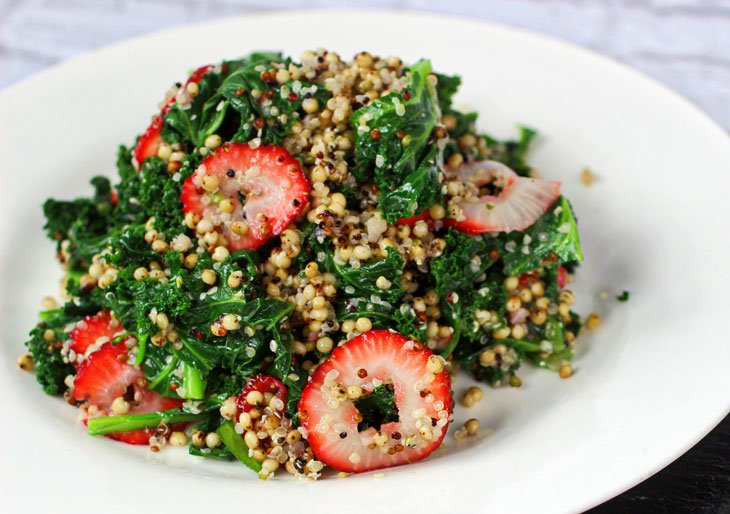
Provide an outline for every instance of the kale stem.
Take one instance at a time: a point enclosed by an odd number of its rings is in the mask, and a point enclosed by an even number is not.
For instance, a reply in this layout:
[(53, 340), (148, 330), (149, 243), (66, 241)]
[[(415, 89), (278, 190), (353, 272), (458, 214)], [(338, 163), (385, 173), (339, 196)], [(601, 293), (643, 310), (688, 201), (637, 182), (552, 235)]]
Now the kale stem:
[(173, 409), (165, 411), (143, 414), (116, 416), (107, 416), (89, 419), (88, 424), (88, 431), (89, 435), (103, 435), (112, 433), (125, 432), (156, 427), (162, 423), (170, 424), (185, 423), (205, 419), (209, 414), (203, 413), (194, 414), (177, 409)]
[(42, 311), (39, 313), (39, 317), (40, 321), (47, 321), (56, 317), (64, 313), (64, 308), (59, 308), (57, 309)]
[(149, 334), (145, 334), (137, 337), (138, 341), (138, 351), (137, 356), (135, 360), (134, 365), (141, 365), (144, 360), (146, 352), (146, 347), (147, 341), (149, 337)]
[(199, 400), (204, 398), (206, 383), (201, 374), (198, 370), (185, 362), (184, 367), (183, 386), (185, 394), (182, 397), (189, 399), (194, 399)]
[(173, 371), (177, 365), (179, 358), (173, 353), (173, 357), (168, 364), (156, 377), (148, 379), (148, 388), (153, 389)]
[(257, 473), (261, 471), (261, 463), (249, 456), (248, 448), (239, 434), (235, 432), (234, 426), (231, 421), (227, 421), (218, 428), (217, 432), (228, 450), (242, 463)]

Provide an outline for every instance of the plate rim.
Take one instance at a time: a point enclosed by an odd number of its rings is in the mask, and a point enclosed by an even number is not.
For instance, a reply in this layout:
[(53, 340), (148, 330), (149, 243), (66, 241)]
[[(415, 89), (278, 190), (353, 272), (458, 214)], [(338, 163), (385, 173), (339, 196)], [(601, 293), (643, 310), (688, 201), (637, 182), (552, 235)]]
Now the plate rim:
[[(66, 73), (74, 68), (98, 59), (108, 52), (161, 37), (168, 37), (175, 34), (217, 25), (247, 22), (254, 18), (263, 22), (270, 22), (284, 16), (308, 15), (329, 16), (350, 16), (354, 14), (366, 14), (370, 16), (381, 16), (398, 17), (417, 24), (421, 20), (444, 20), (448, 23), (467, 24), (475, 28), (486, 28), (493, 31), (508, 33), (537, 41), (542, 41), (613, 67), (634, 79), (661, 90), (675, 101), (681, 103), (698, 121), (725, 138), (730, 146), (730, 133), (704, 111), (684, 96), (646, 73), (605, 54), (556, 37), (516, 26), (471, 18), (463, 14), (443, 13), (428, 10), (367, 8), (323, 8), (306, 9), (281, 9), (233, 16), (217, 17), (208, 20), (178, 25), (148, 32), (120, 40), (56, 63), (3, 88), (0, 92), (0, 102), (4, 102), (19, 94), (32, 83), (46, 81), (48, 76), (58, 73)], [(582, 510), (599, 505), (628, 490), (659, 472), (693, 448), (722, 422), (730, 413), (730, 398), (714, 418), (678, 449), (647, 468), (642, 474), (623, 481), (621, 485), (607, 491), (602, 496), (579, 506)]]

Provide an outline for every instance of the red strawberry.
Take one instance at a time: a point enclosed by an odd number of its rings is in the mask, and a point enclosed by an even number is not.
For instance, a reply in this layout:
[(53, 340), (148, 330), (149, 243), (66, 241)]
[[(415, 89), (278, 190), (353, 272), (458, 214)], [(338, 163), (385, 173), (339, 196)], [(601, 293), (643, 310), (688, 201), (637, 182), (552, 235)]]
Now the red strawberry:
[[(87, 401), (108, 414), (114, 398), (131, 396), (129, 414), (140, 414), (176, 408), (182, 404), (182, 400), (163, 397), (155, 392), (140, 386), (140, 379), (145, 377), (141, 369), (128, 363), (127, 347), (123, 342), (116, 345), (108, 341), (88, 357), (79, 367), (74, 383), (73, 397), (79, 401)], [(141, 430), (107, 435), (111, 438), (131, 444), (146, 444), (154, 430)]]
[(73, 397), (78, 401), (87, 400), (101, 409), (108, 409), (116, 397), (124, 396), (128, 387), (144, 376), (140, 369), (127, 362), (127, 347), (123, 342), (116, 344), (107, 342), (94, 352), (79, 366), (77, 375), (74, 381)]
[[(145, 132), (139, 138), (133, 152), (133, 156), (136, 161), (137, 166), (141, 166), (146, 158), (157, 155), (158, 149), (163, 140), (161, 136), (161, 131), (164, 124), (164, 115), (168, 113), (171, 107), (176, 102), (176, 97), (173, 96), (167, 99), (161, 110), (159, 115), (155, 116), (152, 122)], [(212, 70), (215, 67), (211, 65), (206, 65), (194, 71), (182, 87), (186, 87), (190, 83), (199, 83), (205, 74)]]
[(163, 140), (161, 136), (161, 132), (164, 122), (162, 115), (157, 115), (144, 133), (139, 138), (133, 152), (133, 156), (136, 161), (137, 166), (141, 166), (145, 159), (157, 155), (159, 147)]
[[(269, 145), (252, 149), (249, 144), (231, 143), (218, 148), (203, 161), (193, 175), (184, 181), (181, 197), (184, 212), (195, 212), (221, 230), (226, 239), (230, 250), (256, 249), (273, 236), (279, 235), (305, 208), (310, 187), (298, 161), (290, 156), (283, 147)], [(225, 198), (228, 212), (218, 208)]]
[(567, 270), (563, 266), (559, 266), (557, 269), (557, 284), (560, 289), (564, 288), (567, 282)]
[(396, 225), (407, 225), (412, 227), (419, 221), (426, 221), (429, 225), (433, 223), (433, 219), (430, 214), (429, 210), (425, 210), (420, 213), (406, 218), (401, 218), (396, 221)]
[(286, 406), (287, 396), (287, 388), (281, 381), (273, 377), (267, 375), (259, 374), (248, 379), (240, 394), (237, 399), (237, 406), (239, 411), (248, 412), (256, 406), (246, 401), (248, 394), (253, 391), (257, 391), (263, 394), (269, 393), (278, 397), (282, 403), (282, 409)]
[(71, 341), (70, 348), (80, 355), (84, 355), (96, 349), (102, 345), (114, 339), (119, 334), (125, 331), (118, 320), (112, 319), (109, 310), (103, 310), (96, 314), (87, 316), (77, 323), (69, 335)]
[[(449, 377), (443, 366), (443, 360), (418, 342), (409, 339), (395, 332), (384, 330), (371, 330), (334, 349), (330, 355), (314, 372), (304, 390), (298, 405), (299, 417), (308, 434), (307, 438), (316, 457), (337, 470), (352, 472), (360, 472), (415, 462), (425, 458), (439, 446), (446, 433), (452, 411), (452, 402)], [(365, 395), (381, 384), (392, 384), (399, 420), (381, 425), (378, 431), (374, 426), (358, 433), (358, 424), (363, 417), (345, 392), (350, 386), (359, 386)]]
[(464, 219), (457, 221), (451, 218), (447, 219), (447, 224), (463, 232), (474, 234), (486, 232), (507, 232), (523, 230), (536, 222), (560, 196), (560, 182), (536, 179), (518, 176), (508, 167), (495, 161), (477, 161), (463, 165), (456, 172), (462, 180), (481, 186), (489, 184), (501, 189), (497, 196), (486, 194), (475, 200), (463, 200), (460, 205)]

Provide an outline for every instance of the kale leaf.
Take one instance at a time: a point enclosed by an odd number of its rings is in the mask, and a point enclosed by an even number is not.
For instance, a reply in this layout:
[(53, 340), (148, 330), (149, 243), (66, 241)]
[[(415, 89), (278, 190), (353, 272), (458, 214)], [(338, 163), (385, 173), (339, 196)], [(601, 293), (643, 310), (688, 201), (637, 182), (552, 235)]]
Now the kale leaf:
[(436, 145), (432, 145), (427, 154), (415, 170), (406, 177), (401, 185), (390, 191), (383, 193), (379, 196), (379, 206), (383, 213), (384, 219), (390, 223), (394, 223), (400, 218), (410, 217), (438, 202), (442, 201), (443, 197), (440, 184), (443, 167), (442, 154)]
[(374, 388), (372, 392), (354, 401), (355, 407), (362, 416), (362, 420), (358, 424), (358, 431), (361, 432), (371, 427), (379, 430), (382, 425), (399, 420), (399, 414), (395, 403), (394, 390), (392, 384), (384, 384)]
[[(263, 144), (280, 144), (291, 127), (300, 116), (302, 103), (306, 98), (316, 98), (321, 106), (325, 104), (330, 94), (324, 88), (301, 80), (291, 80), (281, 85), (274, 80), (264, 80), (261, 75), (271, 62), (283, 62), (286, 66), (290, 61), (275, 53), (267, 54), (253, 54), (253, 55), (235, 71), (224, 80), (217, 94), (226, 105), (230, 105), (238, 120), (235, 130), (231, 135), (231, 140), (245, 142), (255, 137), (261, 137)], [(264, 123), (257, 127), (253, 122), (259, 117)]]
[(442, 255), (433, 259), (430, 266), (430, 275), (439, 296), (443, 296), (452, 291), (462, 292), (473, 289), (476, 279), (495, 263), (495, 259), (501, 252), (501, 241), (497, 238), (492, 238), (486, 235), (474, 236), (449, 228), (443, 238), (446, 244)]
[(500, 141), (488, 135), (483, 136), (491, 153), (490, 158), (503, 163), (522, 176), (530, 176), (532, 169), (526, 162), (526, 157), (531, 145), (537, 136), (537, 132), (533, 129), (523, 126), (519, 126), (519, 140)]
[(359, 182), (374, 181), (380, 190), (387, 192), (397, 187), (410, 175), (414, 172), (428, 150), (429, 138), (439, 116), (438, 100), (435, 88), (429, 84), (428, 77), (431, 72), (431, 63), (427, 60), (421, 60), (411, 67), (407, 87), (402, 91), (393, 91), (387, 95), (354, 112), (350, 119), (350, 123), (355, 133), (355, 175)]
[(570, 204), (562, 195), (550, 210), (541, 216), (536, 223), (522, 232), (514, 232), (504, 235), (504, 246), (505, 250), (503, 258), (505, 273), (512, 275), (518, 275), (545, 265), (573, 261), (583, 261), (583, 256), (576, 221)]
[[(25, 343), (33, 358), (36, 370), (36, 379), (46, 393), (53, 395), (60, 395), (66, 388), (64, 381), (66, 376), (75, 372), (73, 366), (65, 361), (61, 352), (63, 343), (69, 336), (64, 330), (67, 324), (78, 319), (68, 316), (64, 309), (59, 309), (42, 313), (42, 319), (30, 333), (30, 337)], [(45, 340), (45, 334), (49, 330), (54, 332), (50, 342)]]
[[(329, 251), (328, 255), (327, 269), (338, 276), (338, 286), (346, 296), (351, 297), (357, 296), (367, 298), (377, 297), (394, 304), (402, 297), (404, 292), (402, 278), (404, 262), (396, 250), (388, 247), (386, 257), (382, 259), (369, 261), (357, 268), (343, 263), (338, 263)], [(376, 281), (381, 276), (386, 278), (392, 284), (388, 290), (380, 290), (376, 285)]]
[(103, 240), (110, 227), (112, 206), (111, 197), (111, 188), (109, 180), (103, 177), (95, 177), (90, 181), (96, 191), (91, 198), (80, 198), (70, 201), (48, 199), (43, 206), (43, 211), (47, 221), (44, 227), (49, 238), (57, 242), (57, 252), (61, 252), (64, 239), (68, 241), (63, 250), (70, 253), (69, 264), (71, 269), (82, 269), (88, 267), (92, 256), (97, 253), (97, 242)]

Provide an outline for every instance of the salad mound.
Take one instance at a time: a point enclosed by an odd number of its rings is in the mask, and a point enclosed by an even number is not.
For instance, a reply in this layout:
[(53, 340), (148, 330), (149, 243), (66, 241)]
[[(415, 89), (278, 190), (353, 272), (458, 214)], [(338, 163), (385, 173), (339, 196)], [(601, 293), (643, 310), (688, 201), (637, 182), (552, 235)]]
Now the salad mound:
[[(524, 360), (570, 377), (572, 351), (582, 322), (571, 309), (575, 297), (566, 286), (582, 256), (575, 216), (557, 181), (541, 179), (524, 159), (536, 132), (523, 126), (516, 141), (500, 141), (476, 130), (477, 113), (457, 109), (452, 102), (461, 78), (434, 72), (428, 59), (407, 66), (397, 57), (380, 58), (363, 51), (347, 62), (331, 51), (305, 51), (298, 62), (279, 53), (262, 52), (198, 69), (167, 92), (150, 124), (131, 147), (121, 146), (117, 156), (118, 182), (95, 176), (93, 196), (69, 201), (50, 199), (43, 205), (47, 230), (63, 268), (62, 305), (47, 305), (26, 344), (30, 353), (21, 359), (25, 370), (35, 366), (42, 389), (77, 406), (88, 432), (159, 451), (166, 445), (185, 446), (196, 457), (240, 461), (266, 479), (282, 468), (293, 475), (318, 478), (326, 466), (345, 472), (359, 472), (418, 461), (428, 456), (445, 438), (453, 412), (451, 377), (459, 370), (486, 384), (520, 386), (518, 372)], [(471, 387), (461, 401), (466, 407), (483, 397), (480, 387)], [(478, 430), (478, 422), (472, 419), (456, 431), (457, 440)]]

